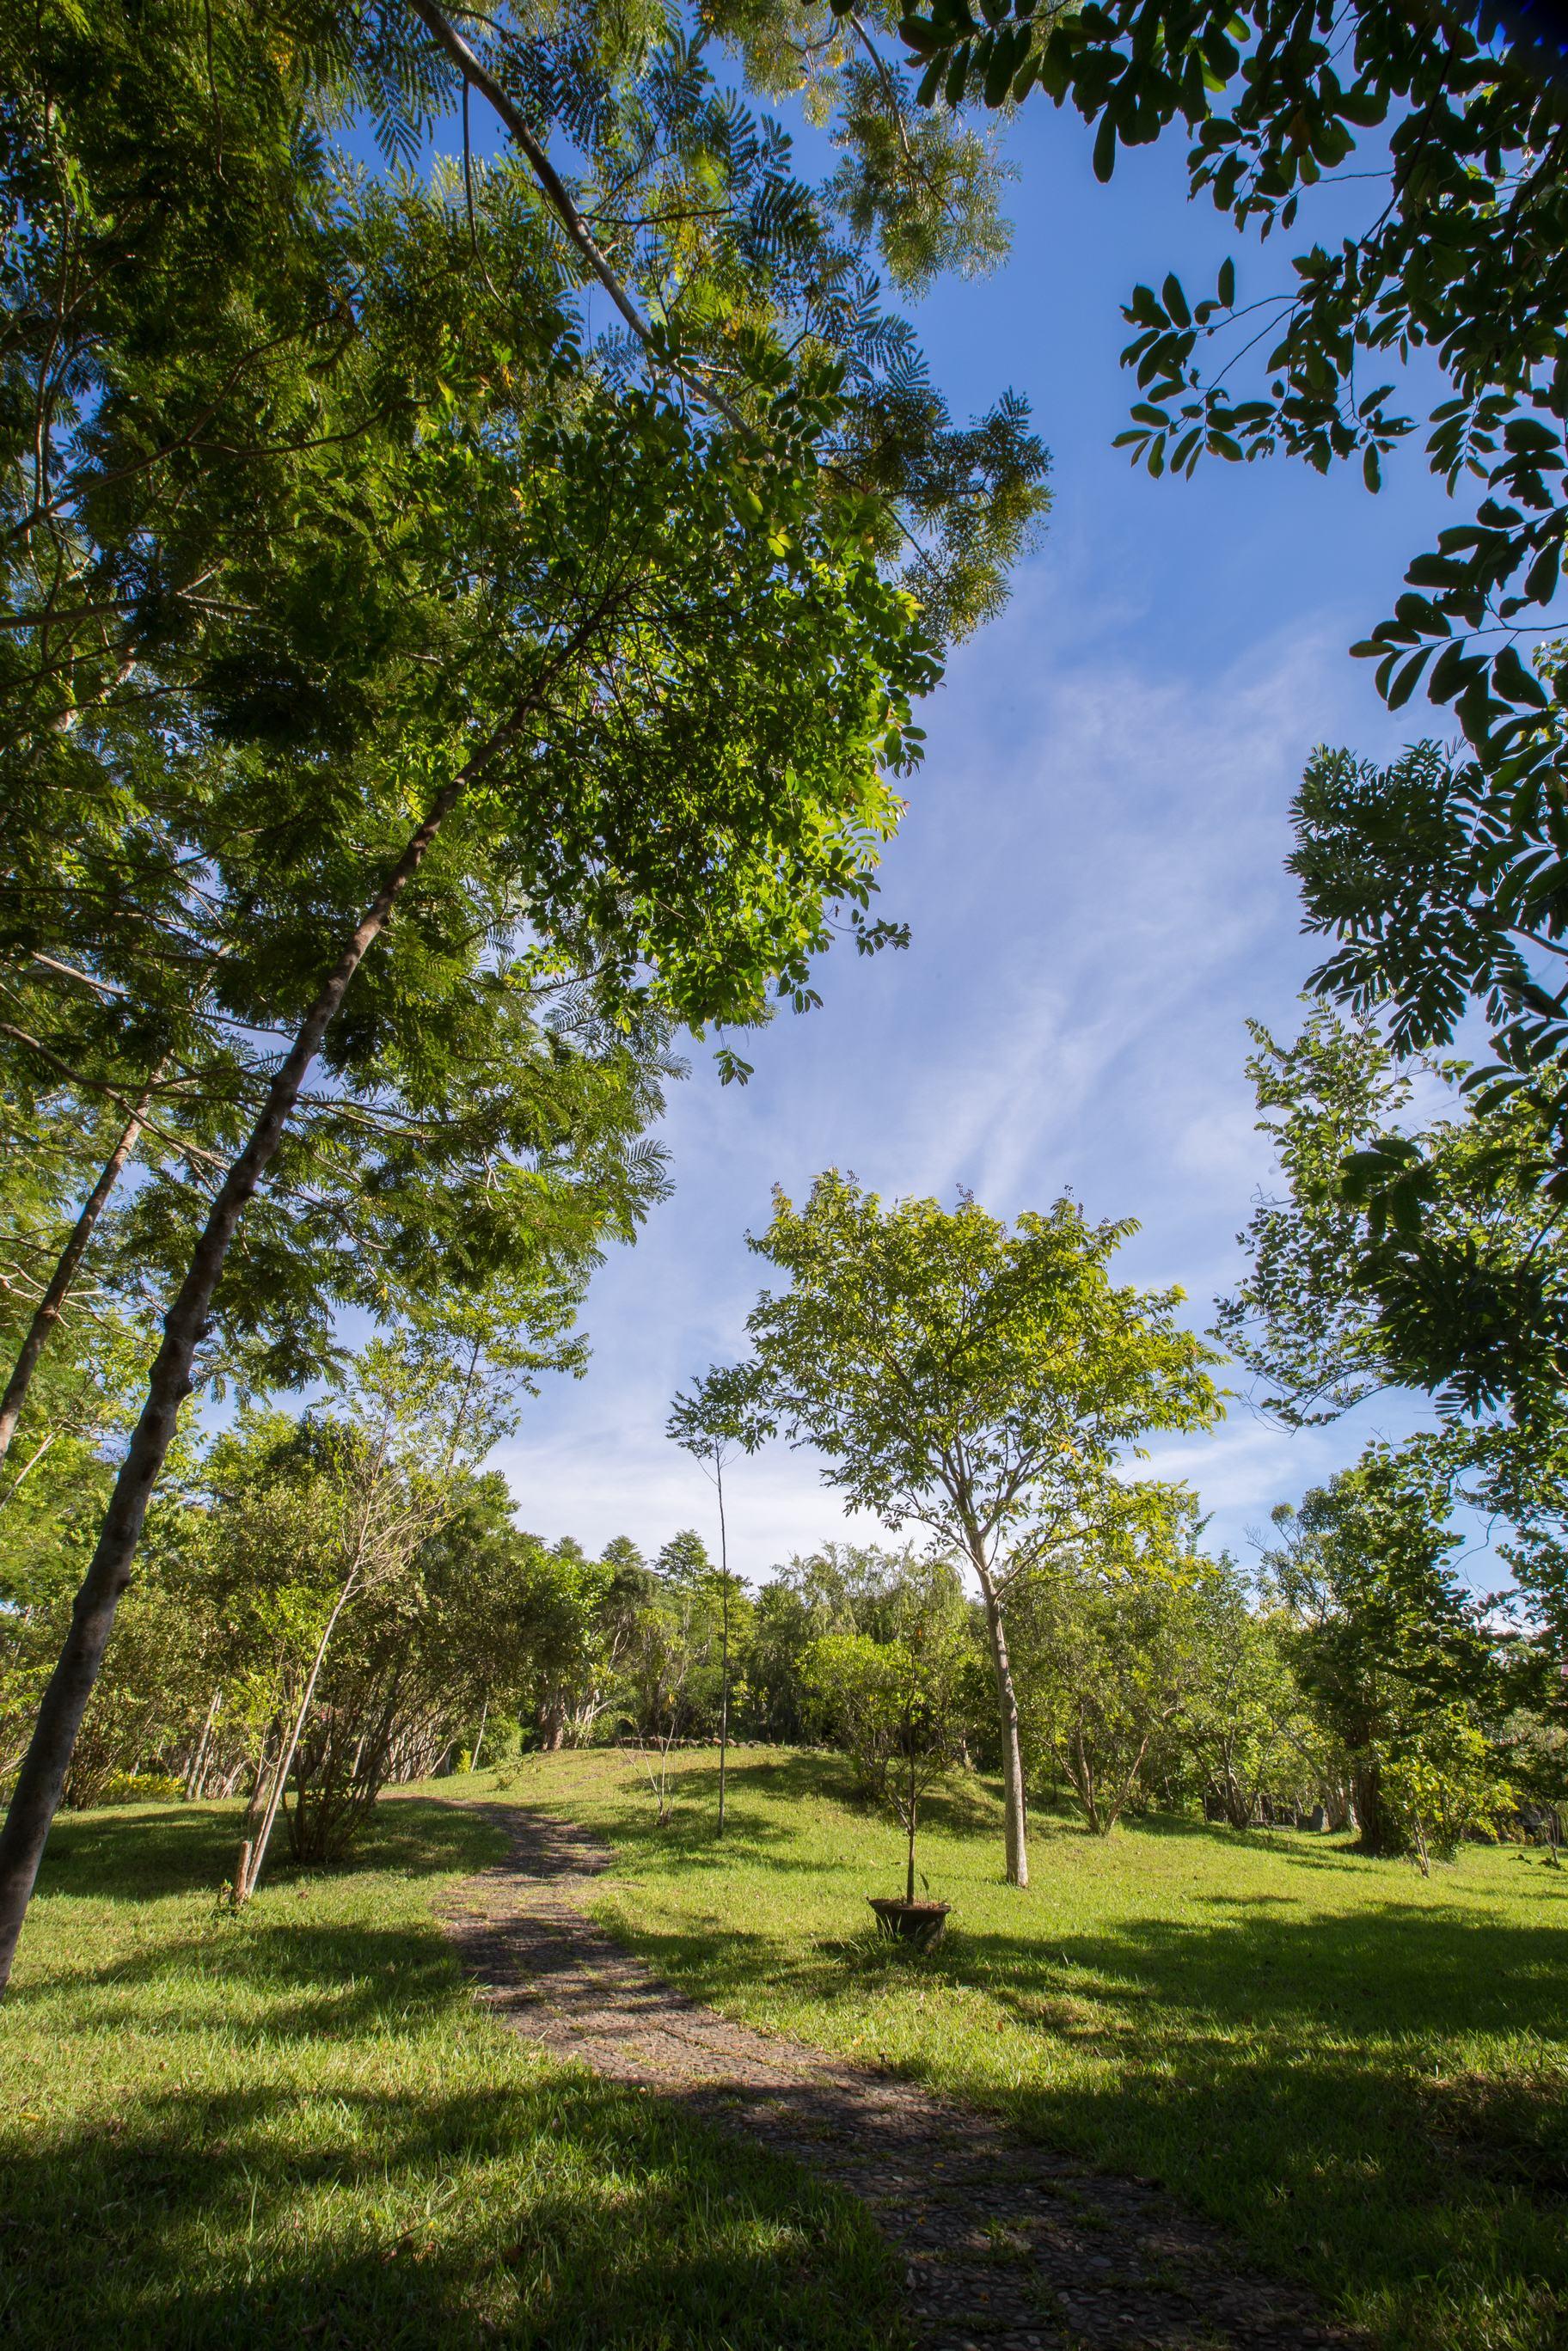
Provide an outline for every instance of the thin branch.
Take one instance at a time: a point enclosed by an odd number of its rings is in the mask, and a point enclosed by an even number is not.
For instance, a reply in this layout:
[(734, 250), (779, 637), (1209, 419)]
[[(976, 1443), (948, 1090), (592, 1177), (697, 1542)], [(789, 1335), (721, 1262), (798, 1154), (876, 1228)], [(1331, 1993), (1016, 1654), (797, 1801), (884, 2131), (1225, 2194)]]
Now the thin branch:
[(737, 429), (747, 430), (740, 413), (700, 376), (689, 374), (681, 362), (656, 346), (653, 330), (598, 243), (542, 145), (509, 96), (434, 0), (410, 0), (414, 12), (468, 82), (487, 100), (528, 160), (540, 185), (570, 239), (622, 316), (643, 344)]

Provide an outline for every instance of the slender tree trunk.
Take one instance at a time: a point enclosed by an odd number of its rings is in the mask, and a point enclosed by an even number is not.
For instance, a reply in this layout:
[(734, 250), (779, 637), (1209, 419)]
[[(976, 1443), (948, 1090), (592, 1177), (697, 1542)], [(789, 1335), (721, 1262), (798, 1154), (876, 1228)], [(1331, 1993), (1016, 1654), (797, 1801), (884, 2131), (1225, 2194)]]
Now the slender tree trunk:
[(199, 1796), (204, 1773), (209, 1743), (222, 1700), (223, 1687), (221, 1683), (215, 1689), (207, 1712), (198, 1743), (186, 1774), (184, 1793), (188, 1801)]
[(6, 1458), (37, 1363), (59, 1316), (92, 1237), (141, 1130), (145, 1115), (164, 1066), (161, 1061), (137, 1101), (124, 1130), (84, 1203), (31, 1320), (0, 1402), (0, 1464)]
[(907, 1802), (906, 1903), (912, 1906), (915, 1898), (915, 1849), (917, 1810), (916, 1770), (912, 1722), (906, 1712), (905, 1726), (908, 1758)]
[(57, 1429), (48, 1432), (31, 1454), (0, 1499), (0, 1509), (9, 1505), (22, 1484), (52, 1447), (60, 1432)]
[(129, 1581), (151, 1495), (173, 1437), (180, 1407), (193, 1386), (192, 1369), (231, 1239), (278, 1147), (305, 1079), (354, 974), (417, 871), (480, 758), (477, 755), (437, 798), (355, 930), (297, 1034), (293, 1047), (277, 1071), (252, 1134), (218, 1191), (179, 1292), (164, 1319), (164, 1336), (151, 1370), (147, 1397), (114, 1488), (97, 1548), (75, 1602), (70, 1630), (47, 1688), (0, 1837), (0, 1991), (8, 1980), (15, 1949), (86, 1705), (96, 1682), (119, 1604)]
[(1007, 1881), (1020, 1887), (1028, 1886), (1027, 1841), (1018, 1708), (1000, 1600), (988, 1568), (976, 1560), (975, 1566), (983, 1599), (1000, 1718), (1004, 1793), (1004, 1826)]
[(716, 1453), (715, 1458), (721, 1539), (721, 1722), (717, 1823), (717, 1835), (723, 1836), (726, 1825), (728, 1703), (729, 1699), (729, 1626), (730, 1621), (727, 1534), (722, 1480), (722, 1467)]
[(235, 1879), (235, 1897), (237, 1904), (249, 1900), (259, 1879), (287, 1781), (308, 1719), (324, 1657), (338, 1620), (358, 1584), (359, 1566), (357, 1562), (343, 1585), (319, 1641), (306, 1685), (289, 1732), (280, 1750), (266, 1808), (254, 1840), (246, 1842)]
[(45, 1695), (0, 1836), (0, 1993), (7, 1983), (20, 1930), (88, 1699), (95, 1684), (119, 1604), (129, 1581), (150, 1498), (173, 1437), (227, 1249), (246, 1207), (280, 1144), (307, 1075), (360, 964), (381, 933), (468, 785), (522, 732), (557, 678), (613, 611), (626, 590), (620, 587), (606, 595), (559, 644), (542, 674), (436, 797), (359, 923), (309, 1010), (276, 1076), (248, 1141), (218, 1190), (181, 1290), (164, 1320), (164, 1337), (152, 1367), (146, 1401), (115, 1484), (97, 1547), (74, 1605), (72, 1625)]
[(480, 1722), (471, 1759), (471, 1771), (478, 1771), (487, 1716), (488, 1698), (487, 1692), (482, 1706)]

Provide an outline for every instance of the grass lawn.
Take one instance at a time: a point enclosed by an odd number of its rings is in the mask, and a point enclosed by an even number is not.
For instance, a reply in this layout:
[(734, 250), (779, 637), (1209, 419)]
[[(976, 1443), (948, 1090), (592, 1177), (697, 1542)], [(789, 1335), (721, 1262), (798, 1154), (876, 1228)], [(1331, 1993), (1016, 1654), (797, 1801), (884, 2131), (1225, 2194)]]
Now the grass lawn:
[(645, 1788), (615, 1754), (529, 1758), (513, 1792), (599, 1825), (622, 1856), (598, 1899), (599, 1917), (671, 1979), (737, 2017), (870, 2059), (1004, 2112), (1024, 2129), (1128, 2171), (1159, 2178), (1231, 2226), (1266, 2265), (1307, 2278), (1386, 2345), (1444, 2351), (1538, 2351), (1568, 2342), (1568, 1879), (1532, 1852), (1474, 1847), (1425, 1881), (1408, 1865), (1362, 1861), (1336, 1840), (1165, 1821), (1127, 1828), (1103, 1844), (1063, 1819), (1036, 1823), (1027, 1892), (1002, 1884), (999, 1813), (988, 1782), (956, 1780), (921, 1845), (933, 1893), (956, 1905), (948, 1941), (925, 1959), (899, 1955), (867, 1934), (866, 1894), (902, 1891), (898, 1833), (846, 1801), (837, 1760), (745, 1749), (732, 1770), (728, 1838), (713, 1836), (716, 1764), (705, 1753), (682, 1762), (674, 1823), (659, 1833)]
[(250, 1914), (237, 1920), (216, 1911), (214, 1891), (231, 1868), (237, 1833), (232, 1807), (137, 1808), (62, 1818), (56, 1829), (10, 1993), (0, 2009), (0, 2343), (66, 2351), (77, 2346), (352, 2346), (352, 2351), (455, 2351), (471, 2344), (773, 2351), (782, 2345), (863, 2351), (903, 2342), (892, 2266), (861, 2212), (768, 2157), (750, 2157), (640, 2097), (528, 2050), (475, 2010), (430, 1917), (433, 1895), (494, 1853), (496, 1835), (479, 1819), (414, 1799), (387, 1803), (357, 1867), (303, 1877), (280, 1865)]

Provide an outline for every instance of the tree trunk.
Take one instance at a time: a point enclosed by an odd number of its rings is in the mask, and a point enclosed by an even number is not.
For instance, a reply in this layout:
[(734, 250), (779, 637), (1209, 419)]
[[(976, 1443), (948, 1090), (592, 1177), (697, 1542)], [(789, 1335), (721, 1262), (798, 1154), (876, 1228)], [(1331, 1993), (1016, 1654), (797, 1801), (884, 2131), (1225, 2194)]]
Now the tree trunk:
[(912, 1907), (915, 1897), (915, 1846), (918, 1802), (916, 1768), (912, 1721), (906, 1711), (905, 1731), (908, 1752), (907, 1812), (906, 1901)]
[(1352, 1778), (1354, 1806), (1359, 1829), (1356, 1849), (1371, 1857), (1396, 1857), (1403, 1850), (1403, 1842), (1382, 1798), (1380, 1762), (1374, 1753), (1357, 1757), (1353, 1766)]
[(200, 1797), (205, 1774), (208, 1749), (222, 1700), (223, 1687), (221, 1684), (214, 1690), (197, 1745), (187, 1771), (184, 1792), (187, 1801)]
[(218, 1190), (181, 1290), (164, 1319), (164, 1336), (152, 1367), (146, 1401), (115, 1484), (98, 1544), (74, 1605), (70, 1630), (44, 1696), (0, 1837), (0, 1991), (7, 1982), (20, 1930), (81, 1721), (134, 1561), (149, 1501), (174, 1434), (180, 1408), (193, 1385), (192, 1369), (232, 1236), (279, 1145), (313, 1061), (356, 970), (421, 864), (476, 767), (498, 743), (498, 737), (444, 789), (364, 914), (308, 1012), (276, 1076), (249, 1139)]
[(1004, 1798), (1004, 1825), (1007, 1881), (1021, 1887), (1029, 1885), (1022, 1768), (1019, 1739), (1018, 1708), (1000, 1601), (988, 1569), (975, 1562), (983, 1599), (1000, 1718)]
[(145, 1114), (165, 1064), (161, 1061), (137, 1101), (120, 1137), (84, 1204), (33, 1316), (0, 1402), (0, 1464), (6, 1458), (33, 1375), (44, 1347), (59, 1316), (93, 1234), (141, 1132)]
[(286, 1784), (309, 1713), (324, 1656), (340, 1615), (356, 1588), (359, 1570), (357, 1562), (346, 1580), (320, 1636), (293, 1725), (281, 1748), (267, 1802), (253, 1841), (247, 1841), (235, 1878), (235, 1904), (249, 1900), (258, 1882)]

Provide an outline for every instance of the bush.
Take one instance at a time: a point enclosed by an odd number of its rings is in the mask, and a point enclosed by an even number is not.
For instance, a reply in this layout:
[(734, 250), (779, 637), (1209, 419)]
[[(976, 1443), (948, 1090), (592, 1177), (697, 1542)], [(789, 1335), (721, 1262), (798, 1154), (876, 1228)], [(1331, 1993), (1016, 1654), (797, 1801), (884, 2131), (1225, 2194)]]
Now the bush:
[(96, 1796), (97, 1802), (102, 1805), (138, 1802), (169, 1802), (182, 1800), (183, 1793), (183, 1782), (179, 1777), (163, 1773), (112, 1772)]

